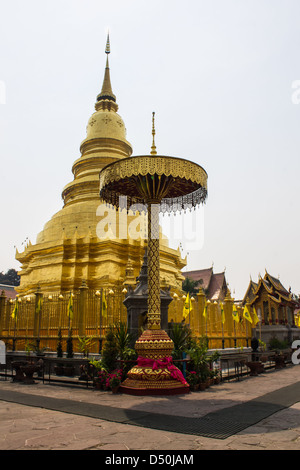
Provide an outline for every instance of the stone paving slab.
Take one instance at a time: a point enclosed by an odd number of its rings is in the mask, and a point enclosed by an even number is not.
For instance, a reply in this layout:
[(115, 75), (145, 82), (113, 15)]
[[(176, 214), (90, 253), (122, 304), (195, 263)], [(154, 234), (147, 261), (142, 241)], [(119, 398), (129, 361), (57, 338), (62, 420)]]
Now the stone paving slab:
[(280, 410), (293, 404), (298, 401), (300, 394), (300, 381), (246, 402), (211, 412), (202, 417), (196, 417), (156, 413), (127, 409), (87, 402), (39, 395), (9, 390), (0, 390), (0, 400), (17, 403), (29, 406), (44, 408), (57, 411), (96, 418), (149, 428), (174, 432), (180, 429), (181, 433), (224, 439), (256, 423)]
[[(178, 420), (178, 432), (171, 432), (116, 422), (74, 414), (57, 411), (0, 400), (0, 450), (101, 450), (105, 451), (142, 450), (184, 450), (188, 451), (207, 450), (266, 450), (300, 450), (300, 402), (290, 405), (251, 426), (223, 440), (183, 433)], [(116, 396), (108, 392), (99, 392), (92, 390), (80, 390), (38, 383), (30, 386), (0, 380), (0, 391), (20, 392), (41, 397), (51, 397), (63, 400), (72, 400), (87, 404), (97, 403), (106, 406), (126, 410), (136, 410), (176, 416), (202, 417), (218, 410), (233, 410), (235, 406), (249, 401), (300, 381), (300, 369), (297, 365), (282, 370), (266, 373), (256, 377), (248, 377), (239, 381), (225, 382), (203, 392), (197, 392), (179, 397), (137, 397), (120, 395)]]

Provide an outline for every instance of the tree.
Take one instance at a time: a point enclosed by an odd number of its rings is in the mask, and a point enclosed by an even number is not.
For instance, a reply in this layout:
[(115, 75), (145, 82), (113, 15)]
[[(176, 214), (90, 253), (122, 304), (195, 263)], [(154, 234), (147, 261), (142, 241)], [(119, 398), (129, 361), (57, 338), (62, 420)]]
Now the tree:
[(57, 351), (57, 357), (63, 357), (62, 341), (62, 337), (61, 328), (59, 328), (58, 333)]
[(72, 332), (72, 328), (70, 328), (69, 331), (67, 341), (67, 358), (73, 358), (74, 355), (73, 350), (73, 341)]
[(102, 350), (102, 363), (104, 368), (107, 372), (111, 372), (115, 369), (116, 369), (119, 351), (115, 335), (112, 328), (110, 328), (107, 333), (105, 339), (104, 346)]
[(191, 279), (187, 277), (186, 277), (182, 284), (182, 290), (191, 295), (192, 295), (196, 294), (198, 291), (197, 285), (198, 286), (200, 282), (199, 280), (197, 281)]
[(11, 268), (4, 274), (2, 271), (0, 274), (0, 283), (2, 284), (14, 286), (18, 286), (20, 283), (20, 277), (15, 269)]

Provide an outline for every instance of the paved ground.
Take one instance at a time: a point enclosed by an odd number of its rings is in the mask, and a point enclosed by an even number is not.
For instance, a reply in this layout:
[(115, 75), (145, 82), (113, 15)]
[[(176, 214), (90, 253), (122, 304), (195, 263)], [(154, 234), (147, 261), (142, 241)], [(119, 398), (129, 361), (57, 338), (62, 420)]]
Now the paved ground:
[[(181, 433), (180, 424), (175, 432), (162, 431), (63, 412), (36, 407), (23, 405), (9, 401), (0, 400), (0, 450), (111, 450), (115, 451), (132, 450), (167, 450), (171, 451), (184, 450), (188, 451), (207, 450), (300, 450), (300, 396), (298, 402), (262, 420), (255, 425), (225, 439), (215, 439)], [(168, 397), (138, 397), (120, 394), (115, 395), (110, 392), (103, 392), (92, 389), (74, 388), (38, 383), (34, 385), (26, 385), (0, 380), (0, 392), (19, 392), (41, 396), (94, 404), (99, 404), (120, 409), (133, 410), (169, 415), (201, 418), (209, 413), (243, 403), (300, 381), (300, 367), (296, 365), (277, 371), (269, 371), (256, 377), (246, 377), (239, 381), (224, 382), (213, 386), (203, 392), (194, 392), (187, 395)]]

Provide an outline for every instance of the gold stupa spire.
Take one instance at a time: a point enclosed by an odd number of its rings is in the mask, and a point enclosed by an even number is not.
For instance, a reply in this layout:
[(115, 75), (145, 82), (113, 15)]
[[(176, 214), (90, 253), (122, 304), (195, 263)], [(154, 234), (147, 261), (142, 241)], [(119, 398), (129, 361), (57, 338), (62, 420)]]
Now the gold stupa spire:
[(155, 142), (155, 112), (153, 112), (152, 115), (152, 133), (153, 139), (151, 149), (151, 155), (157, 155), (156, 147)]
[(116, 102), (116, 96), (113, 94), (112, 89), (110, 77), (110, 72), (108, 56), (110, 53), (110, 42), (109, 35), (108, 33), (105, 51), (106, 55), (107, 53), (106, 65), (103, 83), (101, 92), (100, 93), (97, 97), (97, 102), (104, 100), (108, 100)]
[(107, 39), (105, 53), (108, 54), (110, 53), (110, 45), (109, 32), (107, 35)]

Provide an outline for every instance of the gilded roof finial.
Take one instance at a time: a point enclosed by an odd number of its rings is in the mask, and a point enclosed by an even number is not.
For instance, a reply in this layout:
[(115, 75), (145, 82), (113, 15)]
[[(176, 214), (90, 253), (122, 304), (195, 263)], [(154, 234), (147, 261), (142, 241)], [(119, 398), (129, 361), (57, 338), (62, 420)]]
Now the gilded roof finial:
[(157, 153), (155, 143), (155, 112), (153, 112), (152, 115), (152, 133), (153, 139), (151, 149), (151, 155), (157, 155)]
[(110, 46), (109, 31), (107, 35), (107, 39), (105, 53), (108, 54), (110, 53)]
[(101, 92), (97, 97), (97, 102), (104, 100), (116, 101), (116, 98), (112, 91), (111, 83), (110, 78), (110, 71), (109, 67), (108, 54), (110, 54), (110, 45), (109, 34), (108, 32), (105, 50), (106, 55), (107, 53), (106, 65), (103, 83)]

